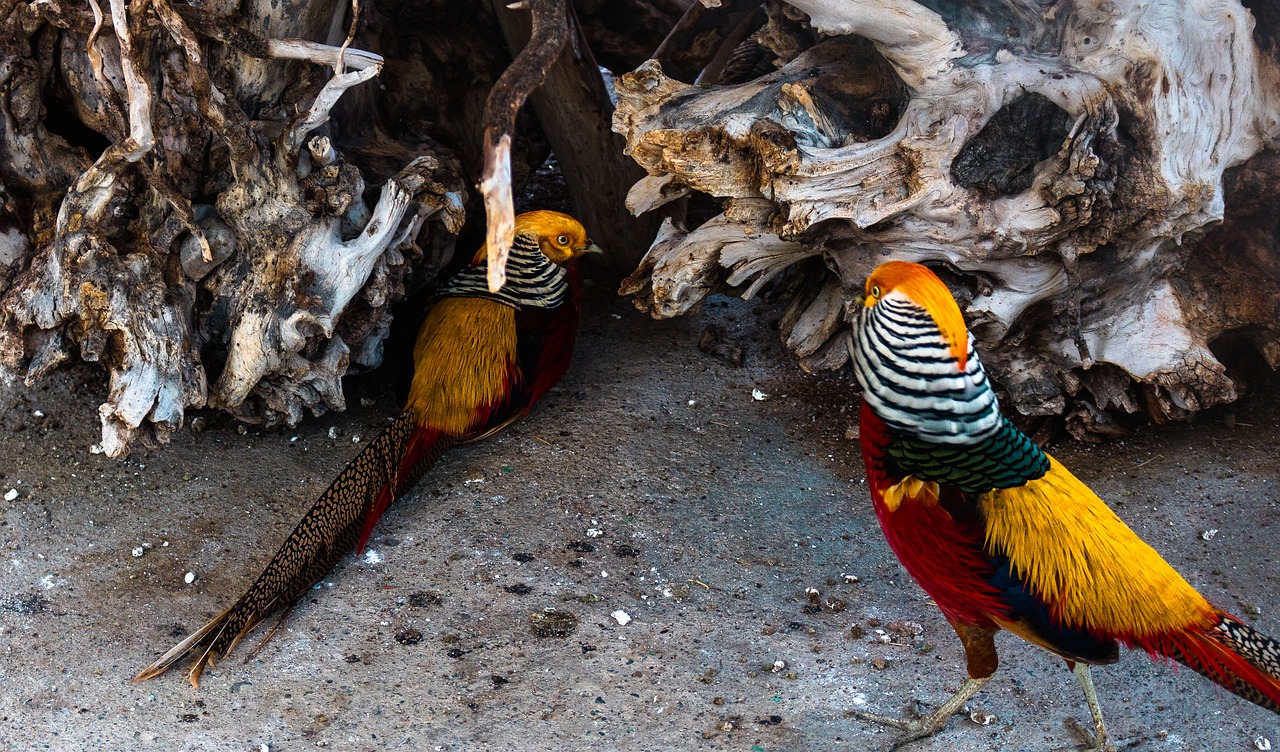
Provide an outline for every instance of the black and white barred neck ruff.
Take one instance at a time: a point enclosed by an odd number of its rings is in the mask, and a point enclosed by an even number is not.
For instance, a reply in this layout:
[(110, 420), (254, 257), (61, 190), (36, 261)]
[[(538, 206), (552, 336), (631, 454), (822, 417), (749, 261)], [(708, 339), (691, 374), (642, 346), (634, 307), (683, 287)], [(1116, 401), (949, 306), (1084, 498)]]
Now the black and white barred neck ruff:
[(889, 428), (918, 440), (951, 445), (972, 445), (991, 435), (1003, 426), (997, 400), (974, 349), (972, 334), (969, 338), (966, 370), (961, 374), (948, 345), (929, 312), (903, 295), (891, 293), (873, 306), (863, 308), (854, 323), (850, 349), (856, 378), (864, 391), (864, 399)]
[(481, 297), (497, 301), (519, 310), (528, 307), (554, 308), (564, 303), (569, 293), (568, 275), (567, 270), (553, 263), (540, 250), (536, 236), (529, 234), (523, 234), (516, 237), (506, 264), (507, 277), (503, 286), (496, 292), (489, 292), (487, 281), (487, 262), (463, 270), (447, 281), (437, 293), (442, 296)]

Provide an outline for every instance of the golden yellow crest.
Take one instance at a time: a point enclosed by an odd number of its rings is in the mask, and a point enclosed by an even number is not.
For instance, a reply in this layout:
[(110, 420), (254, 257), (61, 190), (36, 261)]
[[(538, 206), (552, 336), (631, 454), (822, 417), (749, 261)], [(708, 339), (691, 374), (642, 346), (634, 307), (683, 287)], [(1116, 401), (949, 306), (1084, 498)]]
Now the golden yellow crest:
[[(563, 213), (547, 210), (537, 210), (523, 213), (515, 217), (514, 236), (530, 234), (537, 237), (541, 251), (555, 264), (563, 265), (572, 259), (585, 253), (596, 252), (600, 250), (587, 236), (584, 226), (573, 217)], [(472, 265), (477, 264), (484, 260), (487, 252), (483, 245), (473, 258)]]

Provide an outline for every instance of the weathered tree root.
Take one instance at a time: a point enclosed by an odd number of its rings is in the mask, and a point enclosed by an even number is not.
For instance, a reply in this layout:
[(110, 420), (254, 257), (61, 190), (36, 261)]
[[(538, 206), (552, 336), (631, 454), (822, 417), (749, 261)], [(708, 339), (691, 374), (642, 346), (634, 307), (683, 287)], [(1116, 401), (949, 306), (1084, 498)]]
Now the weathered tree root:
[[(1025, 414), (1063, 414), (1073, 398), (1100, 407), (1172, 419), (1236, 397), (1235, 385), (1211, 348), (1227, 337), (1249, 342), (1275, 367), (1280, 365), (1280, 287), (1273, 222), (1251, 234), (1241, 226), (1229, 234), (1243, 246), (1225, 252), (1220, 231), (1200, 240), (1224, 216), (1239, 226), (1224, 198), (1224, 173), (1273, 152), (1280, 141), (1280, 65), (1260, 50), (1249, 10), (1224, 0), (1177, 4), (1069, 2), (1048, 19), (1016, 2), (942, 5), (947, 18), (911, 0), (794, 0), (790, 6), (771, 2), (769, 25), (755, 37), (776, 52), (783, 67), (744, 84), (694, 87), (668, 77), (654, 61), (619, 79), (615, 130), (626, 136), (628, 153), (650, 174), (632, 189), (629, 205), (643, 212), (694, 190), (724, 199), (722, 216), (689, 231), (670, 226), (623, 289), (657, 317), (684, 313), (713, 291), (731, 287), (750, 295), (767, 279), (800, 260), (821, 253), (784, 322), (783, 336), (807, 368), (834, 368), (843, 365), (844, 311), (870, 269), (889, 257), (936, 263), (948, 270), (1009, 404)], [(1204, 302), (1197, 294), (1216, 288), (1232, 306)], [(1081, 434), (1091, 426), (1087, 418), (1072, 425)], [(793, 12), (807, 12), (810, 29)]]
[[(411, 266), (423, 257), (418, 235), (430, 221), (443, 233), (456, 233), (462, 224), (464, 187), (458, 164), (445, 149), (420, 155), (384, 184), (375, 207), (366, 206), (364, 176), (320, 130), (345, 92), (377, 76), (383, 60), (372, 53), (341, 47), (295, 39), (260, 39), (237, 17), (201, 24), (229, 45), (215, 56), (243, 56), (230, 92), (224, 75), (215, 80), (185, 15), (202, 11), (163, 0), (129, 4), (112, 0), (107, 14), (93, 0), (83, 9), (44, 3), (0, 2), (0, 67), (9, 76), (0, 115), (0, 363), (32, 382), (73, 356), (103, 363), (111, 374), (110, 393), (101, 408), (103, 447), (110, 456), (125, 455), (136, 440), (153, 445), (181, 426), (185, 409), (210, 404), (257, 423), (297, 422), (304, 412), (344, 407), (339, 380), (353, 362), (367, 368), (379, 363), (391, 304), (402, 297)], [(49, 130), (43, 93), (47, 85), (64, 90), (71, 116), (111, 141), (94, 160)], [(330, 76), (305, 70), (301, 84), (287, 90), (258, 75), (266, 58), (330, 66)], [(300, 23), (269, 8), (259, 29)], [(433, 254), (449, 254), (452, 244), (431, 244)], [(48, 61), (49, 69), (31, 68), (31, 60)], [(252, 118), (241, 107), (257, 102)], [(208, 386), (210, 357), (216, 379)]]

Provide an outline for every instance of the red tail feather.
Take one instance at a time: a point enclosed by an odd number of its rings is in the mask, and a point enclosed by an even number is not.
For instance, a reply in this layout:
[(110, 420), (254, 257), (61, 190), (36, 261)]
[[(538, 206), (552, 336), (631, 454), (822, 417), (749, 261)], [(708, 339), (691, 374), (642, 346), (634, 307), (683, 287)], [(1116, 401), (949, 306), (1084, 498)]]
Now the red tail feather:
[(1134, 643), (1154, 656), (1166, 656), (1176, 660), (1235, 694), (1273, 712), (1280, 713), (1280, 643), (1220, 611), (1218, 621), (1205, 630), (1156, 637)]
[(399, 461), (393, 478), (381, 488), (365, 516), (362, 531), (357, 547), (357, 554), (362, 553), (376, 523), (393, 501), (414, 484), (439, 456), (445, 447), (440, 431), (419, 426), (411, 435), (402, 457)]

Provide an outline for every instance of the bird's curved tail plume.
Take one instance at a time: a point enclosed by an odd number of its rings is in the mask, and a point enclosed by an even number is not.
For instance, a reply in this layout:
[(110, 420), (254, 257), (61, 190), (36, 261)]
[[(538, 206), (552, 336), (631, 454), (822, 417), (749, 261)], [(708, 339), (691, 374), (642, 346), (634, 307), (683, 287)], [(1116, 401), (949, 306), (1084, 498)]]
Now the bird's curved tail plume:
[(1149, 652), (1174, 659), (1226, 689), (1264, 708), (1280, 714), (1280, 642), (1257, 631), (1226, 613), (1217, 610), (1208, 629), (1189, 631), (1138, 644)]
[(200, 652), (187, 677), (196, 688), (204, 667), (229, 654), (241, 639), (272, 612), (292, 606), (312, 585), (329, 573), (339, 559), (358, 544), (362, 547), (376, 521), (390, 504), (417, 481), (455, 440), (451, 437), (417, 426), (413, 410), (405, 410), (351, 461), (310, 508), (257, 579), (231, 608), (219, 615), (141, 671), (132, 681), (143, 681), (162, 674), (187, 655)]

